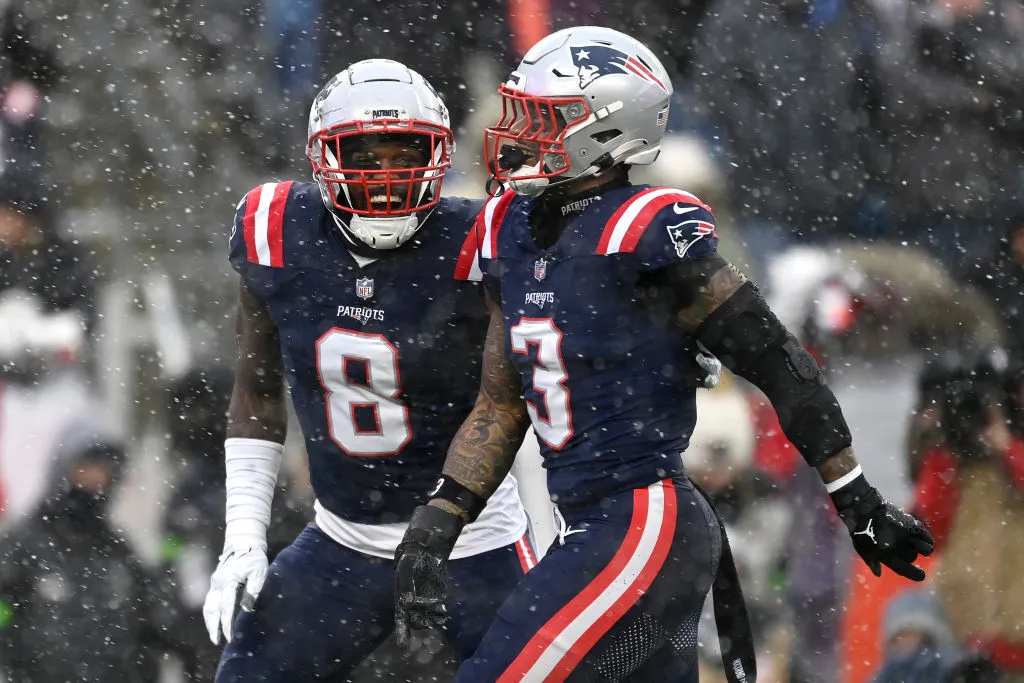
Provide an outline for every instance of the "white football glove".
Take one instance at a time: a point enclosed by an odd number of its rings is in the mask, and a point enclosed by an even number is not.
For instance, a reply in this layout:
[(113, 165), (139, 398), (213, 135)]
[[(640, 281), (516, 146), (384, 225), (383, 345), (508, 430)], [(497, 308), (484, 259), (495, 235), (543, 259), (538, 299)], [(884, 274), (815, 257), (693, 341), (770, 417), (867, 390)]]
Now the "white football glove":
[(247, 538), (241, 537), (229, 540), (231, 546), (226, 545), (211, 579), (211, 585), (206, 597), (203, 609), (204, 619), (212, 642), (217, 645), (223, 642), (231, 642), (237, 606), (246, 611), (252, 611), (267, 574), (268, 562), (265, 538), (255, 534)]
[(714, 389), (719, 383), (723, 370), (722, 362), (712, 355), (699, 352), (696, 357), (696, 362), (706, 373), (700, 385), (707, 389)]
[(224, 549), (211, 579), (211, 584), (203, 606), (204, 620), (212, 642), (217, 646), (222, 642), (231, 642), (237, 606), (246, 611), (252, 611), (268, 571), (266, 531), (270, 521), (272, 500), (284, 448), (281, 444), (257, 439), (229, 438), (225, 443), (226, 485), (226, 524)]

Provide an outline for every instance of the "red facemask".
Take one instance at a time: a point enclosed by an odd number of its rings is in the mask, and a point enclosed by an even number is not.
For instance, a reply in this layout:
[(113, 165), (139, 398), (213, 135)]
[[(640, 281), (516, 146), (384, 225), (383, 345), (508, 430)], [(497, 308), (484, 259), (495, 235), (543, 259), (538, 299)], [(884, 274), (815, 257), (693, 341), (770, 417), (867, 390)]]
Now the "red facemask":
[(523, 167), (538, 166), (534, 173), (515, 173), (515, 179), (554, 178), (569, 171), (570, 162), (563, 143), (566, 130), (588, 118), (591, 113), (589, 105), (582, 97), (544, 97), (528, 95), (503, 84), (499, 89), (503, 104), (502, 116), (496, 124), (486, 129), (484, 145), (486, 163), (490, 172), (498, 182), (507, 182), (512, 173)]
[[(372, 218), (403, 216), (432, 208), (437, 204), (444, 175), (451, 164), (453, 133), (449, 128), (423, 120), (375, 119), (367, 121), (345, 122), (317, 132), (308, 140), (307, 157), (312, 164), (314, 175), (325, 184), (337, 209)], [(399, 143), (409, 140), (409, 146), (425, 152), (426, 162), (399, 166), (352, 163), (351, 149), (365, 150), (367, 136)]]

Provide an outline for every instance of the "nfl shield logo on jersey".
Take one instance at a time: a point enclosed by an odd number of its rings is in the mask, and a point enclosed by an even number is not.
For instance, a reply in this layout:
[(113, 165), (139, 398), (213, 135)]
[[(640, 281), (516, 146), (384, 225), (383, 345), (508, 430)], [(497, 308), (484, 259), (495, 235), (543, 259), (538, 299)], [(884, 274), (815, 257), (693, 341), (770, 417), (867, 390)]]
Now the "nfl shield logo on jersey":
[(367, 278), (357, 278), (356, 285), (356, 292), (358, 297), (362, 299), (368, 299), (372, 297), (374, 292), (374, 280), (371, 278)]
[(534, 272), (534, 276), (537, 281), (542, 281), (546, 278), (547, 265), (547, 260), (542, 258), (535, 262)]

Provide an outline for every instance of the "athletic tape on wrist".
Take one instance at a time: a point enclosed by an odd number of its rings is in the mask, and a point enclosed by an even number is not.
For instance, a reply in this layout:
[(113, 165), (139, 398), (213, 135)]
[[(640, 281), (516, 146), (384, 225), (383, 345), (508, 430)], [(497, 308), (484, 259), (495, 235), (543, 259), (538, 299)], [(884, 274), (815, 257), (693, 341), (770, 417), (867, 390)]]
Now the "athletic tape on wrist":
[(862, 475), (862, 467), (858, 464), (855, 468), (840, 478), (826, 484), (826, 489), (829, 494), (833, 494), (851, 483), (858, 477)]
[(226, 486), (225, 545), (231, 538), (244, 536), (265, 538), (266, 530), (270, 522), (272, 502), (284, 449), (282, 444), (258, 439), (230, 438), (225, 441)]

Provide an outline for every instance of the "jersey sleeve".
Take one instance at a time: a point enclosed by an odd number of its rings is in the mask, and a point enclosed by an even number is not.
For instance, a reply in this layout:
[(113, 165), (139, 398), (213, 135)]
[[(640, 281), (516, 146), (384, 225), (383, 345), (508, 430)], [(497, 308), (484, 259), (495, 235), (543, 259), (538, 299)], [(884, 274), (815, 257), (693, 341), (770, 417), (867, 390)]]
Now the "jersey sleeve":
[(229, 239), (229, 260), (233, 268), (245, 277), (250, 272), (265, 268), (284, 268), (284, 234), (285, 210), (294, 182), (263, 184), (249, 191), (237, 205)]
[(598, 253), (632, 253), (642, 271), (655, 271), (681, 261), (701, 259), (716, 252), (718, 241), (715, 223), (711, 208), (694, 195), (684, 191), (668, 188), (651, 188), (635, 195), (623, 204), (607, 222), (598, 247)]
[(496, 301), (500, 301), (500, 280), (498, 268), (498, 238), (503, 221), (509, 207), (515, 198), (515, 194), (507, 189), (503, 194), (489, 198), (480, 210), (468, 235), (461, 249), (455, 275), (456, 279), (475, 281), (482, 281), (488, 292)]
[(235, 212), (228, 240), (228, 256), (230, 264), (235, 271), (244, 275), (244, 270), (248, 261), (248, 249), (246, 245), (243, 221), (250, 193), (243, 196), (236, 206)]

